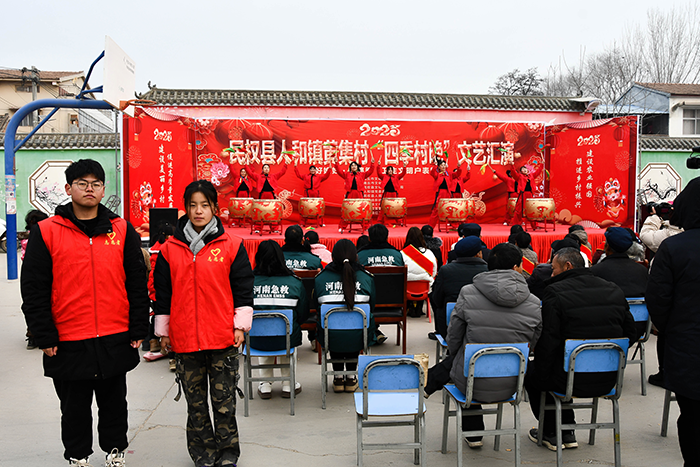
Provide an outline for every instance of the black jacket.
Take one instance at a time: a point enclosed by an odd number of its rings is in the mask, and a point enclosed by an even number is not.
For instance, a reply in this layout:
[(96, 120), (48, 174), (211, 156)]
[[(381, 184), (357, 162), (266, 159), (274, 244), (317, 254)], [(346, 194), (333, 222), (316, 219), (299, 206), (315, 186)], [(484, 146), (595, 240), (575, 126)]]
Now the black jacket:
[[(23, 302), (22, 308), (29, 328), (40, 348), (59, 347), (54, 357), (43, 356), (45, 376), (69, 380), (92, 379), (105, 379), (122, 374), (134, 368), (139, 362), (138, 350), (130, 347), (130, 341), (144, 339), (148, 333), (149, 299), (147, 289), (147, 272), (140, 246), (140, 237), (128, 222), (124, 245), (124, 264), (116, 264), (111, 267), (123, 267), (126, 275), (125, 286), (130, 307), (129, 314), (129, 331), (85, 340), (59, 342), (58, 335), (51, 312), (51, 301), (53, 274), (51, 257), (38, 226), (32, 228), (22, 268), (21, 287)], [(112, 227), (110, 220), (119, 216), (99, 204), (97, 225), (92, 236), (112, 232)], [(73, 214), (73, 205), (69, 204), (57, 206), (55, 214), (71, 221), (85, 233), (85, 225)], [(89, 274), (89, 271), (81, 271), (76, 276), (75, 287), (81, 287), (80, 274)], [(108, 270), (97, 273), (109, 274)]]
[[(487, 262), (491, 251), (482, 240), (482, 248), (481, 248), (483, 260)], [(456, 260), (457, 256), (453, 248), (448, 253), (447, 261), (450, 263)]]
[(442, 253), (441, 248), (443, 244), (442, 240), (438, 237), (425, 237), (426, 247), (432, 251), (435, 256), (437, 260), (438, 271), (443, 265), (443, 257)]
[(434, 311), (435, 327), (436, 332), (445, 337), (447, 336), (446, 305), (449, 302), (456, 302), (462, 287), (473, 283), (473, 277), (482, 272), (486, 272), (488, 268), (486, 263), (483, 259), (475, 257), (456, 258), (456, 260), (445, 265), (439, 270), (433, 285), (431, 296), (431, 303)]
[(544, 295), (544, 290), (547, 285), (547, 281), (551, 278), (552, 272), (552, 263), (539, 263), (534, 269), (531, 275), (526, 280), (530, 292), (541, 300)]
[(591, 268), (591, 272), (596, 276), (614, 283), (620, 287), (626, 297), (644, 297), (646, 291), (648, 276), (648, 272), (647, 268), (631, 259), (624, 253), (615, 253), (606, 257)]
[(700, 177), (692, 180), (674, 201), (674, 214), (671, 222), (684, 228), (685, 232), (669, 237), (662, 242), (657, 252), (652, 266), (646, 293), (646, 301), (653, 322), (660, 331), (666, 335), (664, 366), (665, 388), (689, 398), (700, 401), (700, 349), (697, 344), (700, 340), (700, 202)]
[[(535, 349), (534, 378), (543, 389), (565, 391), (566, 375), (563, 369), (564, 345), (566, 339), (628, 338), (632, 343), (636, 337), (634, 322), (622, 290), (614, 284), (593, 275), (589, 268), (576, 268), (562, 273), (550, 279), (544, 293), (542, 308), (543, 329)], [(577, 375), (574, 394), (579, 396), (596, 395), (609, 391), (615, 383), (615, 373), (604, 372)]]

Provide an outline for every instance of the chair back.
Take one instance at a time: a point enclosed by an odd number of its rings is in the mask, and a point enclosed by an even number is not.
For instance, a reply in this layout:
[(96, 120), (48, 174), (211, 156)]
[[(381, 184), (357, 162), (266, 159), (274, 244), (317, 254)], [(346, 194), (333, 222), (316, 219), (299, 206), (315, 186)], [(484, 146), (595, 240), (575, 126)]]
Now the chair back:
[(449, 326), (451, 315), (456, 304), (456, 302), (450, 302), (446, 303), (446, 322), (447, 326)]
[(322, 304), (320, 312), (320, 321), (324, 336), (324, 348), (329, 348), (329, 330), (362, 330), (363, 338), (363, 345), (364, 353), (368, 354), (368, 333), (370, 310), (369, 304), (365, 303), (356, 304), (352, 310), (348, 310), (347, 306), (343, 304)]
[(375, 308), (402, 306), (405, 311), (405, 307), (407, 284), (407, 266), (369, 266), (364, 269), (374, 276), (374, 280), (376, 293), (375, 300)]
[(623, 374), (629, 342), (628, 338), (615, 338), (611, 339), (589, 339), (579, 340), (569, 339), (565, 341), (564, 369), (567, 373), (566, 401), (573, 397), (574, 373), (617, 372), (617, 380), (614, 390), (609, 394), (618, 399), (622, 383)]
[(417, 281), (407, 281), (407, 298), (411, 300), (424, 300), (428, 298), (430, 287), (430, 282), (426, 280), (421, 280)]
[(251, 328), (245, 335), (246, 344), (245, 347), (245, 353), (249, 358), (251, 349), (249, 337), (273, 337), (286, 336), (286, 355), (289, 356), (291, 349), (290, 338), (293, 321), (293, 309), (267, 310), (258, 310), (254, 309), (253, 314)]
[(307, 302), (309, 307), (308, 311), (310, 315), (317, 310), (311, 308), (312, 304), (312, 300), (310, 298), (312, 297), (315, 285), (315, 278), (321, 270), (315, 269), (317, 270), (294, 270), (294, 274), (302, 280), (302, 283), (305, 289), (306, 295), (309, 299)]
[(519, 404), (522, 394), (522, 390), (529, 352), (529, 343), (506, 343), (496, 344), (492, 343), (480, 344), (465, 344), (464, 375), (467, 379), (467, 390), (466, 399), (469, 404), (473, 400), (474, 378), (491, 378), (518, 377), (515, 403)]
[(358, 355), (358, 383), (363, 393), (363, 419), (367, 419), (369, 400), (368, 395), (370, 391), (403, 391), (418, 390), (417, 407), (417, 413), (423, 413), (424, 395), (424, 370), (420, 362), (410, 355), (378, 356)]
[(645, 301), (643, 297), (639, 298), (627, 298), (627, 300), (630, 310), (635, 322), (646, 322), (649, 318), (649, 313)]

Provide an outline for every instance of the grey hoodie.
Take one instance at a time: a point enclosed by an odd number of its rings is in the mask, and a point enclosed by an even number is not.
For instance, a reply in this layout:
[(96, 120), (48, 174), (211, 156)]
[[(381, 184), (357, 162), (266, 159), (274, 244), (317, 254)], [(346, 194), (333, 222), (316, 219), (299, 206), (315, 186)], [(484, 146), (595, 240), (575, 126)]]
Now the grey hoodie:
[[(451, 317), (447, 335), (447, 341), (450, 354), (455, 356), (451, 372), (451, 378), (462, 392), (466, 393), (467, 379), (464, 375), (464, 345), (468, 343), (508, 343), (529, 342), (532, 351), (541, 332), (542, 326), (540, 300), (530, 293), (524, 277), (515, 270), (493, 270), (476, 275), (473, 283), (462, 288)], [(474, 390), (474, 399), (484, 402), (496, 401), (508, 398), (515, 392), (516, 380), (512, 378), (485, 378), (478, 380)]]

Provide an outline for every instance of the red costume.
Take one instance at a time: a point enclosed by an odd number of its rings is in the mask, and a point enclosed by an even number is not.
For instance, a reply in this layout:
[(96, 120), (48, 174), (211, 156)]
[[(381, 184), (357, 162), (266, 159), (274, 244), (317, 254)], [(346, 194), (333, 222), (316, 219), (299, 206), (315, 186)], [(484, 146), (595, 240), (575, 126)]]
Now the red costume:
[[(387, 197), (391, 197), (395, 198), (398, 197), (398, 194), (396, 186), (401, 179), (406, 175), (406, 171), (405, 167), (400, 167), (397, 175), (395, 172), (392, 176), (386, 172), (387, 168), (385, 170), (385, 172), (381, 177), (382, 198)], [(377, 219), (379, 223), (383, 223), (384, 218), (383, 213), (380, 206), (379, 214)], [(387, 186), (391, 180), (390, 190), (393, 186), (393, 191), (387, 191)], [(378, 174), (382, 174), (381, 167), (377, 167)]]
[[(268, 175), (262, 174), (255, 174), (249, 164), (245, 168), (251, 179), (255, 180), (255, 188), (260, 199), (276, 199), (276, 193), (279, 187), (278, 179), (282, 177), (286, 173), (288, 166), (286, 162), (285, 162), (279, 172), (275, 173), (269, 173)], [(265, 182), (267, 181), (273, 191), (265, 190)]]
[[(364, 183), (365, 179), (370, 177), (374, 170), (374, 161), (370, 164), (369, 169), (365, 172), (360, 172), (354, 173), (349, 170), (347, 172), (342, 170), (337, 161), (333, 164), (336, 171), (339, 176), (346, 180), (344, 186), (346, 193), (346, 198), (364, 198)], [(353, 187), (353, 182), (357, 183), (354, 189)]]
[(307, 197), (316, 198), (320, 197), (320, 190), (319, 190), (321, 183), (328, 179), (331, 173), (330, 169), (324, 174), (317, 174), (312, 176), (310, 173), (304, 174), (302, 175), (299, 171), (297, 166), (295, 164), (294, 170), (297, 177), (304, 182), (305, 196)]
[(438, 221), (438, 214), (437, 209), (438, 201), (443, 198), (452, 198), (451, 192), (453, 188), (453, 180), (451, 175), (446, 170), (442, 173), (438, 172), (437, 166), (433, 166), (431, 170), (430, 175), (434, 178), (433, 191), (435, 191), (435, 198), (428, 224), (434, 228)]
[[(504, 183), (506, 184), (506, 188), (508, 193), (508, 198), (517, 198), (518, 194), (516, 188), (516, 181), (514, 178), (499, 173), (494, 169), (492, 169), (494, 175)], [(510, 224), (513, 215), (509, 212), (506, 206), (506, 213), (504, 219), (504, 224)], [(512, 165), (510, 170), (512, 174), (515, 169)]]
[(256, 183), (256, 179), (248, 175), (246, 177), (242, 177), (239, 175), (234, 182), (233, 192), (237, 198), (246, 198), (253, 197), (253, 192), (255, 188)]
[(452, 197), (457, 198), (462, 198), (462, 192), (467, 181), (470, 180), (471, 174), (470, 168), (468, 168), (467, 172), (462, 178), (462, 167), (458, 166), (451, 174), (451, 178), (453, 183), (452, 190)]
[(523, 174), (520, 169), (511, 173), (516, 182), (517, 198), (512, 224), (521, 224), (525, 199), (532, 197), (532, 186), (537, 178), (544, 168), (542, 164), (538, 164), (538, 166), (532, 171), (527, 174)]

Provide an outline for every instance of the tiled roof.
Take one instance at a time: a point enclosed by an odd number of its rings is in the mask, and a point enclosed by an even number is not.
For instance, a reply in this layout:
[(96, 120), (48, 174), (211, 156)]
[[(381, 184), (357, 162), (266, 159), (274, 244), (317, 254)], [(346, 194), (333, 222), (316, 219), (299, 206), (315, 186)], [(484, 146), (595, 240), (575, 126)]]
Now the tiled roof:
[(155, 101), (159, 105), (212, 106), (241, 106), (338, 107), (401, 108), (460, 109), (531, 110), (546, 111), (572, 111), (583, 112), (587, 104), (560, 97), (440, 94), (350, 92), (280, 91), (212, 90), (164, 89), (153, 87), (139, 98)]
[(700, 138), (671, 137), (663, 135), (642, 135), (640, 139), (640, 149), (648, 151), (686, 151), (690, 152), (692, 148), (700, 146)]
[[(21, 149), (114, 149), (119, 147), (119, 135), (114, 133), (72, 133), (68, 134), (52, 133), (35, 134)], [(0, 147), (4, 147), (4, 132), (0, 136)], [(17, 135), (17, 139), (22, 139), (27, 135)]]
[[(49, 81), (58, 80), (67, 76), (82, 75), (83, 71), (47, 71), (39, 70), (39, 76), (41, 81)], [(21, 69), (16, 69), (0, 68), (0, 80), (21, 80), (23, 75), (22, 71)], [(24, 75), (27, 78), (31, 77), (31, 71), (27, 71)]]
[(637, 82), (638, 85), (673, 95), (687, 95), (700, 96), (700, 84), (663, 83), (645, 83)]

